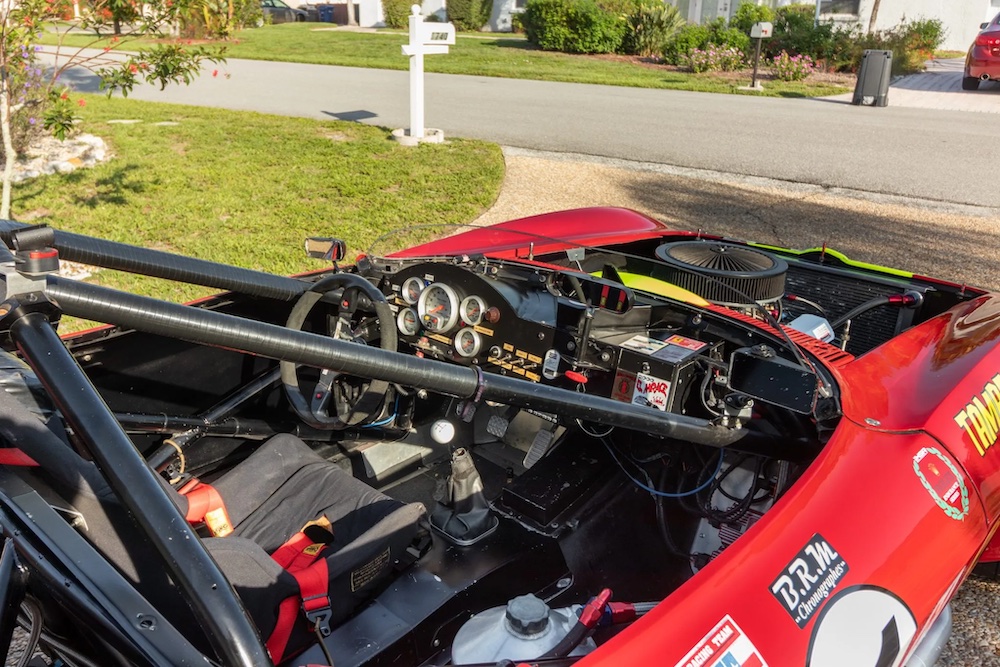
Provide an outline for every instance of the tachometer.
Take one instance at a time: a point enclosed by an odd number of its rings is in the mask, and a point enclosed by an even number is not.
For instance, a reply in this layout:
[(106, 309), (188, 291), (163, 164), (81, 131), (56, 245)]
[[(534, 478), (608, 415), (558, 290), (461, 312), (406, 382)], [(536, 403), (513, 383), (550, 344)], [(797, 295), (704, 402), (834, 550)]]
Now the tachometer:
[(475, 326), (481, 323), (486, 309), (486, 305), (482, 298), (478, 296), (473, 295), (465, 298), (461, 303), (460, 310), (460, 314), (462, 321), (471, 326)]
[(471, 358), (476, 356), (480, 351), (482, 344), (482, 340), (480, 334), (471, 328), (463, 328), (456, 333), (454, 340), (455, 351), (461, 356), (465, 358)]
[(455, 327), (459, 318), (459, 299), (454, 289), (443, 283), (433, 283), (421, 292), (417, 306), (417, 310), (422, 324), (427, 330), (437, 333), (443, 333)]
[(420, 328), (420, 322), (417, 312), (412, 308), (407, 308), (400, 310), (396, 319), (398, 328), (401, 333), (412, 336), (417, 334)]
[(416, 305), (424, 288), (425, 284), (421, 278), (417, 277), (410, 277), (402, 285), (401, 294), (404, 301), (409, 304)]

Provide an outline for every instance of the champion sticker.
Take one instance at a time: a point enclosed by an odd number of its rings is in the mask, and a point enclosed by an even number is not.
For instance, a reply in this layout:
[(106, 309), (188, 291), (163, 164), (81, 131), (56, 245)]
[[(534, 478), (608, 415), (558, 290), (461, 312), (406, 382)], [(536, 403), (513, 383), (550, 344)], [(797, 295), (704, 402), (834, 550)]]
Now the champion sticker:
[(671, 382), (643, 373), (637, 373), (631, 404), (652, 407), (662, 411), (667, 411), (669, 402)]
[(816, 533), (785, 568), (783, 573), (772, 583), (770, 589), (775, 598), (790, 615), (800, 628), (804, 628), (814, 614), (821, 606), (849, 570), (848, 564), (820, 534)]
[(733, 620), (728, 614), (674, 667), (767, 667), (767, 663), (749, 638)]
[(932, 447), (924, 447), (913, 456), (913, 470), (936, 504), (950, 517), (956, 520), (963, 520), (969, 511), (969, 495), (966, 482), (956, 466), (939, 449)]

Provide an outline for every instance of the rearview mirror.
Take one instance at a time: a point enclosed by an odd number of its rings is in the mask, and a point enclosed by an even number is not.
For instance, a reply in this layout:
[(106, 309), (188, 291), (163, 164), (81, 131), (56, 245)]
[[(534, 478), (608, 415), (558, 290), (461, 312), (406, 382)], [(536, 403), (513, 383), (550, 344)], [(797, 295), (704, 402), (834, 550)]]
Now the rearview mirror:
[(346, 243), (340, 239), (329, 237), (308, 237), (305, 241), (305, 250), (308, 257), (335, 262), (341, 261), (346, 255)]

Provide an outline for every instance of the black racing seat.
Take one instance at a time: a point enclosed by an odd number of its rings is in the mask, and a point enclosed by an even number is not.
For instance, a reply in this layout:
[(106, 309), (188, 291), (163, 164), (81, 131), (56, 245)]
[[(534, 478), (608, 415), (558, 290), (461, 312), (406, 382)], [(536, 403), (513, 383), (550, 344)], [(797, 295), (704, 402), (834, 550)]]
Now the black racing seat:
[[(233, 529), (231, 535), (203, 540), (240, 596), (264, 640), (268, 640), (276, 663), (312, 642), (314, 626), (302, 612), (299, 580), (270, 556), (298, 535), (308, 536), (310, 562), (321, 564), (327, 575), (323, 593), (330, 599), (322, 621), (332, 626), (345, 619), (383, 586), (420, 532), (425, 510), (421, 504), (405, 504), (380, 493), (316, 454), (298, 438), (278, 434), (212, 484), (224, 504)], [(180, 630), (205, 649), (195, 618), (161, 565), (161, 561), (128, 512), (121, 506), (94, 464), (82, 458), (57, 433), (63, 431), (58, 414), (43, 415), (23, 396), (7, 390), (0, 370), (0, 444), (17, 448), (42, 465), (38, 468), (21, 468), (21, 474), (51, 502), (67, 503), (84, 516), (83, 534)], [(182, 514), (188, 511), (189, 500), (164, 482), (164, 487), (174, 498)], [(13, 375), (28, 376), (31, 370), (18, 367)], [(276, 645), (280, 615), (283, 626)], [(309, 522), (317, 524), (302, 531)]]
[[(328, 625), (337, 625), (380, 588), (413, 543), (426, 509), (419, 503), (406, 504), (382, 494), (316, 454), (298, 438), (290, 435), (274, 436), (248, 458), (211, 484), (222, 500), (234, 531), (226, 537), (206, 539), (207, 546), (231, 581), (250, 612), (276, 660), (309, 643), (315, 622), (303, 615), (301, 595), (296, 577), (271, 557), (293, 539), (304, 536), (302, 545), (313, 548), (306, 558), (308, 567), (320, 561), (327, 578), (328, 609), (318, 604), (310, 619), (319, 618)], [(188, 498), (180, 495), (182, 511), (187, 512)], [(286, 650), (277, 634), (288, 637)], [(292, 611), (280, 611), (283, 604)]]

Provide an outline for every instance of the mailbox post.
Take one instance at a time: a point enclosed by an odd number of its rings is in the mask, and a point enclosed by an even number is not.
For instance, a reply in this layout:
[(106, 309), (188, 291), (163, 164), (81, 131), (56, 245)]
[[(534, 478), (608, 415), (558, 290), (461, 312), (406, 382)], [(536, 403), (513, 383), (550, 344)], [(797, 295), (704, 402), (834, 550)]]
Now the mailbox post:
[(769, 22), (759, 22), (752, 25), (750, 35), (751, 38), (756, 39), (755, 55), (754, 59), (752, 81), (750, 89), (755, 90), (761, 90), (762, 86), (758, 84), (757, 80), (759, 60), (762, 41), (765, 38), (770, 38), (773, 33), (773, 24)]
[(409, 43), (402, 46), (402, 53), (410, 58), (409, 80), (410, 92), (410, 130), (395, 130), (392, 135), (398, 142), (410, 145), (415, 145), (421, 142), (443, 142), (443, 133), (439, 130), (424, 130), (424, 55), (447, 54), (449, 45), (455, 45), (455, 29), (452, 23), (424, 23), (419, 5), (412, 5), (409, 20)]

